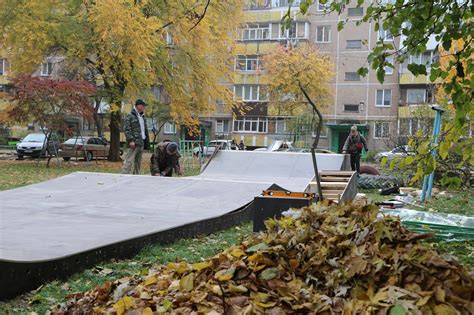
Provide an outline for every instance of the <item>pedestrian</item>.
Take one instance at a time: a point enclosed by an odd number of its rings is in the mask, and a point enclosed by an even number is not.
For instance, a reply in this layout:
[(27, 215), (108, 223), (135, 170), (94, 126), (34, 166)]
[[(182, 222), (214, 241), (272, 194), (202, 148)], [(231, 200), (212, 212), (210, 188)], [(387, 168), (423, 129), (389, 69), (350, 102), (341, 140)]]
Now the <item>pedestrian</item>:
[(173, 173), (173, 169), (178, 175), (183, 175), (179, 163), (180, 153), (179, 155), (177, 143), (173, 142), (160, 142), (156, 147), (150, 161), (150, 171), (152, 176), (162, 176), (171, 177)]
[(243, 140), (240, 140), (239, 146), (239, 150), (245, 150), (245, 146)]
[(128, 148), (123, 165), (122, 174), (140, 174), (141, 164), (143, 151), (149, 148), (149, 136), (147, 130), (146, 121), (144, 113), (146, 104), (142, 99), (137, 99), (130, 113), (125, 116), (123, 126), (126, 141)]
[(343, 147), (343, 153), (350, 153), (350, 159), (351, 167), (352, 171), (357, 171), (358, 175), (360, 172), (360, 156), (363, 148), (368, 151), (367, 143), (365, 139), (358, 131), (356, 126), (352, 126), (349, 135), (346, 140)]

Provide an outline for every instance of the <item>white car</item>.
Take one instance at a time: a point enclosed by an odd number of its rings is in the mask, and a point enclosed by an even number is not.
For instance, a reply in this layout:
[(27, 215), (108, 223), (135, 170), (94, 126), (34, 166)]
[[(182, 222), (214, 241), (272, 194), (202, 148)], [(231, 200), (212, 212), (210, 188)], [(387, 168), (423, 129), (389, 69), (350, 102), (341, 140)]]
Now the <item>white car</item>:
[(283, 141), (281, 140), (277, 140), (269, 145), (265, 148), (258, 148), (253, 151), (257, 151), (271, 152), (280, 151), (284, 151), (282, 152), (289, 151), (296, 151), (292, 144), (292, 142)]
[(238, 144), (232, 143), (232, 140), (213, 140), (209, 142), (208, 146), (198, 147), (194, 148), (193, 150), (193, 154), (197, 156), (199, 155), (204, 156), (212, 156), (216, 148), (217, 147), (221, 147), (218, 149), (223, 150), (239, 150)]
[(388, 160), (392, 160), (398, 157), (405, 157), (409, 155), (415, 155), (415, 152), (407, 145), (403, 145), (405, 146), (399, 146), (389, 151), (380, 152), (375, 155), (374, 157), (375, 161), (376, 161), (380, 162), (385, 156)]
[(43, 154), (43, 156), (47, 155), (48, 151), (54, 155), (57, 153), (59, 146), (59, 142), (56, 136), (52, 135), (50, 140), (47, 146), (47, 150), (42, 151), (46, 141), (46, 135), (42, 133), (33, 133), (28, 135), (19, 142), (16, 146), (16, 150), (18, 158), (21, 159), (25, 156), (30, 156), (36, 158)]

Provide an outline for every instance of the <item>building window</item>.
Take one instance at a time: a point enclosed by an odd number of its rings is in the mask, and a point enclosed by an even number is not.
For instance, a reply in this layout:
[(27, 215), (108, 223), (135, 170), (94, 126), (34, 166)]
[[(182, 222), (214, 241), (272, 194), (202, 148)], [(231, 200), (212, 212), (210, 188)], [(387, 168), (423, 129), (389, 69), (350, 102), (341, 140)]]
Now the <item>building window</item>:
[(344, 104), (344, 112), (359, 112), (359, 105), (357, 104)]
[(6, 59), (0, 59), (0, 75), (5, 75), (7, 70), (6, 67), (7, 63)]
[(323, 4), (319, 3), (320, 1), (318, 0), (317, 3), (317, 10), (320, 11), (326, 11), (330, 10), (330, 4), (328, 3)]
[(385, 30), (381, 27), (380, 26), (378, 33), (379, 40), (386, 41), (393, 41), (393, 35), (389, 32), (391, 31)]
[(408, 89), (407, 92), (407, 104), (420, 104), (425, 103), (426, 99), (426, 90), (424, 89)]
[(389, 89), (385, 89), (381, 90), (377, 90), (376, 93), (376, 106), (390, 106), (391, 104), (391, 90)]
[[(389, 66), (385, 66), (384, 69), (386, 75), (392, 75), (393, 73), (394, 68), (393, 68)], [(394, 58), (391, 54), (391, 56), (387, 56), (386, 59), (387, 62), (394, 66)]]
[[(279, 38), (282, 39), (297, 39), (295, 38), (301, 39), (308, 38), (307, 33), (307, 22), (293, 22), (290, 28), (286, 29), (282, 32), (281, 24), (278, 24), (279, 34)], [(272, 29), (272, 33), (273, 35), (273, 31)], [(272, 27), (273, 29), (273, 24)]]
[(346, 40), (346, 48), (349, 49), (361, 49), (362, 47), (362, 41), (360, 40)]
[(174, 123), (166, 122), (164, 125), (164, 134), (176, 134), (176, 125)]
[(264, 24), (250, 24), (240, 30), (240, 36), (241, 40), (245, 41), (250, 40), (263, 40), (270, 39), (270, 27), (268, 23)]
[(50, 76), (52, 72), (52, 64), (51, 62), (41, 63), (41, 76)]
[(325, 25), (327, 26), (318, 26), (316, 29), (316, 43), (329, 43), (330, 41), (330, 28), (332, 27)]
[(216, 133), (219, 134), (228, 133), (229, 131), (229, 120), (217, 120), (216, 123)]
[(285, 133), (287, 129), (286, 124), (286, 120), (283, 118), (277, 118), (275, 122), (275, 133), (280, 134), (281, 134)]
[(233, 129), (234, 132), (242, 132), (263, 133), (267, 133), (268, 119), (266, 118), (259, 118), (245, 117), (241, 119), (236, 119), (234, 120)]
[[(288, 8), (289, 4), (289, 1), (287, 0), (273, 0), (273, 4), (272, 7), (284, 7)], [(294, 0), (292, 4), (291, 3), (292, 7), (299, 6), (300, 4), (300, 0)], [(268, 0), (264, 1), (262, 2), (271, 2)]]
[(253, 102), (264, 101), (268, 101), (268, 95), (267, 91), (266, 86), (258, 85), (235, 85), (234, 90), (234, 99), (240, 101)]
[(357, 7), (359, 8), (348, 8), (348, 16), (362, 16), (363, 14), (363, 8), (361, 7)]
[(235, 68), (236, 70), (245, 71), (255, 71), (262, 70), (262, 66), (261, 62), (262, 62), (258, 55), (237, 55)]
[(390, 123), (388, 122), (375, 122), (374, 125), (374, 138), (379, 139), (384, 139), (389, 138), (390, 134), (390, 129), (389, 131), (390, 125)]
[(356, 72), (345, 72), (345, 81), (360, 81), (360, 75)]

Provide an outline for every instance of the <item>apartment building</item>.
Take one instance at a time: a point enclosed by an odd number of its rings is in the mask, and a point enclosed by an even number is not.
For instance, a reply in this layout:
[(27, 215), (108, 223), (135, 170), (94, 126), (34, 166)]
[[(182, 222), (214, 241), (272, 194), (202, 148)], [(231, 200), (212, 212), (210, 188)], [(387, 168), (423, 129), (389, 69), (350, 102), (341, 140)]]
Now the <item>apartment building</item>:
[[(357, 125), (360, 131), (368, 140), (369, 148), (375, 151), (383, 150), (399, 141), (397, 136), (405, 134), (406, 121), (398, 121), (399, 109), (404, 106), (433, 102), (433, 87), (425, 77), (414, 78), (405, 67), (410, 62), (428, 62), (428, 58), (435, 58), (434, 47), (427, 53), (422, 56), (414, 56), (401, 67), (396, 63), (394, 68), (387, 67), (384, 83), (378, 82), (375, 72), (371, 70), (366, 77), (360, 77), (356, 70), (367, 65), (367, 57), (378, 40), (393, 44), (396, 49), (400, 46), (400, 39), (392, 36), (388, 31), (381, 29), (375, 33), (373, 23), (363, 23), (357, 26), (357, 21), (361, 20), (370, 1), (366, 1), (363, 6), (357, 8), (356, 1), (346, 7), (343, 14), (328, 13), (326, 6), (316, 2), (305, 16), (295, 15), (295, 21), (290, 29), (282, 33), (280, 21), (288, 9), (288, 1), (281, 0), (248, 1), (245, 10), (245, 19), (237, 39), (238, 49), (235, 59), (234, 91), (235, 99), (242, 102), (246, 110), (232, 113), (221, 112), (206, 119), (211, 125), (211, 137), (244, 140), (248, 146), (263, 146), (275, 139), (285, 139), (291, 141), (298, 138), (294, 130), (289, 130), (287, 125), (291, 117), (272, 116), (268, 111), (268, 96), (266, 90), (267, 78), (261, 61), (263, 56), (277, 45), (298, 45), (308, 43), (314, 44), (333, 61), (335, 76), (332, 83), (333, 91), (332, 101), (327, 104), (321, 104), (325, 123), (319, 147), (340, 152), (352, 125)], [(348, 21), (344, 29), (338, 33), (337, 26), (340, 20)], [(299, 0), (293, 3), (293, 13), (298, 12)], [(307, 140), (309, 128), (302, 128)], [(406, 115), (410, 116), (410, 110), (400, 111)]]

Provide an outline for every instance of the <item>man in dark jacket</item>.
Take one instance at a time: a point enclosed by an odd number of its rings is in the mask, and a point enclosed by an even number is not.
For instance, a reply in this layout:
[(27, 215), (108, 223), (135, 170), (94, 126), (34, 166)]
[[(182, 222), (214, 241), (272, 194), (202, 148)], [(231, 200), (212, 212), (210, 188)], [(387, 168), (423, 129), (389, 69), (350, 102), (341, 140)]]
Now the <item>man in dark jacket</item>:
[(142, 156), (144, 149), (148, 149), (149, 141), (149, 137), (146, 124), (146, 119), (144, 115), (144, 112), (146, 104), (143, 100), (137, 99), (134, 107), (130, 113), (125, 116), (123, 123), (123, 128), (128, 148), (125, 158), (122, 171), (123, 174), (140, 174)]
[(182, 174), (179, 163), (180, 153), (179, 155), (177, 143), (173, 142), (160, 142), (156, 147), (150, 161), (150, 171), (152, 176), (162, 176), (171, 177), (174, 169), (179, 175), (183, 175)]
[(350, 157), (351, 169), (359, 174), (360, 172), (360, 156), (363, 147), (367, 152), (368, 150), (367, 143), (365, 139), (357, 130), (357, 126), (352, 126), (350, 133), (344, 144), (343, 149), (343, 153), (349, 153)]

